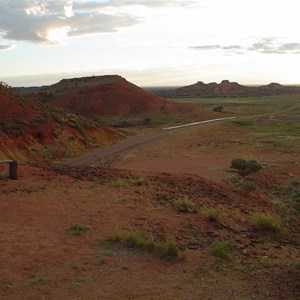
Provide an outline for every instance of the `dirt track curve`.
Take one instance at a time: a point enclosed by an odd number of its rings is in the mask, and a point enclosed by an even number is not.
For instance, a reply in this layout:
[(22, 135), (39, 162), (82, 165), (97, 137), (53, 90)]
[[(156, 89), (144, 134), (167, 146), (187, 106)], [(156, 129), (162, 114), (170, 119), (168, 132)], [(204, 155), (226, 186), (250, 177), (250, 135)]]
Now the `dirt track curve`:
[(209, 123), (225, 121), (234, 119), (237, 117), (229, 117), (223, 118), (214, 119), (187, 124), (171, 127), (165, 128), (160, 131), (154, 133), (146, 136), (140, 136), (130, 140), (120, 143), (115, 144), (107, 147), (98, 149), (92, 152), (87, 153), (75, 159), (70, 160), (66, 164), (70, 166), (85, 166), (93, 164), (110, 156), (118, 154), (124, 151), (144, 143), (146, 143), (162, 137), (171, 134), (169, 133), (185, 130), (191, 127), (202, 126)]

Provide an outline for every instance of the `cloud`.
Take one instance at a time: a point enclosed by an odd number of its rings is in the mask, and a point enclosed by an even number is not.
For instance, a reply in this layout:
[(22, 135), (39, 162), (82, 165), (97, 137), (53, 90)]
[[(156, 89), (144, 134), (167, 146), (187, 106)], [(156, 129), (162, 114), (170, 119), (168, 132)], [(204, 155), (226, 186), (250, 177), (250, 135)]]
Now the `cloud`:
[(237, 45), (224, 46), (218, 45), (203, 45), (199, 46), (194, 46), (190, 47), (191, 49), (198, 50), (234, 50), (241, 50), (242, 48), (241, 46)]
[(192, 46), (188, 48), (199, 51), (220, 51), (226, 54), (245, 54), (248, 52), (256, 52), (266, 54), (300, 54), (300, 43), (285, 43), (281, 42), (277, 39), (273, 38), (264, 38), (252, 44), (247, 46), (235, 45), (204, 45)]
[(238, 45), (231, 45), (227, 46), (217, 45), (202, 45), (198, 46), (194, 46), (188, 47), (191, 49), (201, 51), (221, 51), (227, 54), (229, 53), (232, 54), (242, 54), (243, 52), (243, 47)]
[(197, 0), (150, 0), (152, 1), (146, 0), (109, 0), (105, 1), (74, 1), (74, 9), (96, 9), (108, 7), (113, 7), (113, 8), (129, 6), (142, 6), (151, 8), (152, 7), (164, 7), (185, 6), (189, 6), (193, 4), (196, 4)]
[(104, 13), (93, 11), (79, 11), (75, 14), (73, 10), (73, 0), (54, 0), (50, 1), (42, 0), (16, 0), (12, 1), (8, 0), (2, 0), (0, 3), (1, 12), (0, 23), (0, 30), (2, 33), (2, 38), (14, 41), (28, 41), (36, 43), (52, 45), (60, 43), (67, 35), (76, 36), (86, 34), (115, 31), (121, 27), (131, 26), (139, 22), (138, 18), (127, 15), (111, 15)]
[(300, 43), (282, 43), (277, 40), (278, 39), (270, 38), (265, 38), (260, 41), (254, 44), (248, 48), (249, 51), (253, 51), (266, 54), (300, 54)]
[(188, 0), (154, 0), (150, 1), (142, 0), (137, 0), (133, 1), (127, 0), (86, 1), (80, 0), (0, 0), (0, 36), (4, 39), (12, 41), (28, 41), (41, 44), (49, 45), (58, 44), (65, 40), (69, 35), (74, 37), (84, 35), (116, 31), (122, 28), (132, 26), (142, 22), (142, 19), (138, 16), (128, 12), (128, 7), (137, 6), (142, 6), (146, 8), (157, 8), (190, 5), (196, 1)]
[(11, 44), (5, 44), (1, 45), (0, 43), (0, 51), (8, 50), (13, 48), (14, 46)]

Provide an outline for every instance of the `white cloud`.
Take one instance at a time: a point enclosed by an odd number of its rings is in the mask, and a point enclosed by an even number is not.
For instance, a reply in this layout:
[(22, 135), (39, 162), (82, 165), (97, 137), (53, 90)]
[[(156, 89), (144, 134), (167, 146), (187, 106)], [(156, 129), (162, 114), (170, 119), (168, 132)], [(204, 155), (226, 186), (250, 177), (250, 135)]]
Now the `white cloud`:
[(243, 49), (244, 50), (242, 46), (238, 45), (226, 45), (228, 46), (220, 45), (201, 45), (197, 46), (193, 46), (189, 48), (192, 49), (200, 51), (210, 51), (215, 50), (222, 51), (227, 54), (229, 53), (234, 54), (242, 54)]
[(254, 51), (266, 54), (300, 54), (300, 43), (283, 43), (277, 40), (277, 39), (270, 38), (266, 38), (254, 44), (247, 50)]
[(200, 1), (192, 0), (150, 0), (152, 1), (146, 0), (107, 0), (105, 1), (74, 1), (74, 5), (75, 9), (97, 9), (107, 7), (114, 7), (114, 8), (118, 7), (133, 6), (156, 7), (166, 7), (185, 6), (189, 6)]
[(132, 26), (141, 22), (140, 17), (132, 13), (133, 10), (128, 11), (128, 7), (138, 6), (142, 6), (146, 8), (157, 8), (175, 6), (186, 6), (194, 3), (194, 1), (172, 0), (151, 0), (153, 1), (137, 0), (133, 1), (127, 0), (90, 1), (74, 0), (0, 0), (0, 32), (2, 32), (2, 38), (12, 41), (29, 41), (35, 43), (50, 45), (60, 43), (68, 36), (77, 36), (116, 31), (121, 28)]
[(73, 0), (67, 0), (65, 5), (64, 8), (65, 15), (68, 19), (69, 18), (74, 16), (73, 7)]
[(4, 45), (0, 45), (0, 51), (8, 50), (14, 48), (14, 45), (10, 44), (2, 44)]
[(252, 44), (247, 46), (237, 45), (204, 45), (192, 46), (188, 48), (199, 51), (220, 51), (226, 54), (245, 54), (248, 52), (256, 52), (266, 54), (300, 54), (300, 43), (290, 42), (283, 42), (278, 39), (274, 38), (264, 38)]

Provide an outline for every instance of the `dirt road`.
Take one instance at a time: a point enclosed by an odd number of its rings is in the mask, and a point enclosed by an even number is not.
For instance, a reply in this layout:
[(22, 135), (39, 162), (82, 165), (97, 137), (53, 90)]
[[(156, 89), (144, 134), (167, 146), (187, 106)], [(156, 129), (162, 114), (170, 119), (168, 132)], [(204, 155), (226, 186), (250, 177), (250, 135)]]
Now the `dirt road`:
[(203, 121), (187, 124), (171, 127), (165, 128), (155, 133), (145, 136), (140, 136), (130, 140), (120, 143), (105, 147), (106, 148), (101, 148), (89, 153), (87, 153), (75, 159), (68, 161), (67, 164), (71, 166), (85, 166), (93, 164), (110, 156), (118, 154), (124, 151), (144, 143), (146, 143), (178, 131), (185, 130), (192, 127), (200, 126), (211, 123), (216, 122), (226, 121), (231, 120), (236, 118), (234, 117), (229, 117), (223, 118), (214, 119)]

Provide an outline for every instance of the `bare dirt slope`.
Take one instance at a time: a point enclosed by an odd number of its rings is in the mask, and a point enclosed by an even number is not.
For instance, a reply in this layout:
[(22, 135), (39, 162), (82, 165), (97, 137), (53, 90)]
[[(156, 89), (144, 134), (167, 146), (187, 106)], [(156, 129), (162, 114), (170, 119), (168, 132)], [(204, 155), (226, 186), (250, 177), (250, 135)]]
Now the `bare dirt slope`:
[[(296, 110), (285, 115), (257, 118), (249, 128), (244, 120), (223, 124), (215, 124), (172, 133), (164, 138), (140, 146), (122, 154), (113, 168), (91, 167), (69, 167), (58, 164), (44, 167), (19, 165), (19, 181), (8, 180), (6, 167), (0, 165), (0, 299), (205, 299), (275, 299), (300, 299), (300, 222), (299, 218), (300, 166), (299, 140), (297, 122), (299, 116)], [(231, 159), (241, 157), (248, 160), (255, 159), (263, 165), (260, 171), (241, 176), (235, 169), (230, 168)]]
[[(50, 170), (21, 166), (19, 181), (0, 180), (1, 244), (0, 261), (1, 266), (0, 283), (0, 299), (277, 299), (296, 299), (299, 295), (299, 271), (296, 266), (300, 255), (291, 240), (293, 231), (285, 232), (281, 238), (275, 239), (267, 232), (256, 229), (250, 219), (254, 214), (265, 212), (277, 214), (261, 192), (245, 195), (224, 184), (216, 183), (198, 176), (139, 173), (89, 168), (69, 168), (59, 169), (59, 175)], [(175, 240), (185, 258), (169, 260), (161, 259), (151, 252), (136, 250), (104, 241), (118, 233), (124, 234), (128, 232), (144, 232), (159, 240), (167, 236)], [(194, 202), (199, 212), (179, 212), (175, 204), (181, 197), (187, 197)], [(231, 242), (228, 257), (216, 256), (213, 246), (216, 241)], [(220, 213), (216, 220), (210, 220), (206, 212), (209, 207)], [(87, 229), (81, 232), (72, 231), (71, 226), (76, 224)]]

